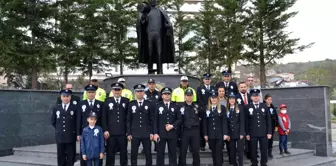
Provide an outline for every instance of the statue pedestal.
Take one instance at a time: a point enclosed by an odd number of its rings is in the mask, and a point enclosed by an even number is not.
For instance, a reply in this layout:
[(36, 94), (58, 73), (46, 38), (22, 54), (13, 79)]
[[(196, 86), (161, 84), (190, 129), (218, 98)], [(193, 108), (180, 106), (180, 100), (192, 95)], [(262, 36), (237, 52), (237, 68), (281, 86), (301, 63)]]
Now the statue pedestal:
[[(153, 75), (149, 74), (150, 75), (124, 75), (107, 78), (105, 79), (103, 84), (100, 86), (109, 92), (110, 92), (111, 88), (111, 84), (116, 82), (120, 78), (124, 78), (126, 81), (126, 88), (130, 90), (133, 90), (133, 86), (140, 83), (143, 84), (147, 86), (147, 80), (151, 78), (155, 80), (157, 85), (157, 87), (160, 91), (163, 87), (167, 86), (173, 89), (179, 87), (180, 81), (180, 77), (184, 75)], [(195, 89), (200, 85), (200, 79), (193, 76), (188, 76), (189, 82), (189, 86), (190, 86)]]

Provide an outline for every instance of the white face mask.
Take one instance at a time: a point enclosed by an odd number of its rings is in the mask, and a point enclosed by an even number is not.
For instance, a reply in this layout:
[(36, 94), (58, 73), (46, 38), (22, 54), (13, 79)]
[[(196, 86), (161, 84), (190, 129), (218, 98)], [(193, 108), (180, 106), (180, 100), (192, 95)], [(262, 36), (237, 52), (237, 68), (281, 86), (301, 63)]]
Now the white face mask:
[(280, 111), (282, 114), (286, 114), (287, 112), (287, 110), (282, 110)]

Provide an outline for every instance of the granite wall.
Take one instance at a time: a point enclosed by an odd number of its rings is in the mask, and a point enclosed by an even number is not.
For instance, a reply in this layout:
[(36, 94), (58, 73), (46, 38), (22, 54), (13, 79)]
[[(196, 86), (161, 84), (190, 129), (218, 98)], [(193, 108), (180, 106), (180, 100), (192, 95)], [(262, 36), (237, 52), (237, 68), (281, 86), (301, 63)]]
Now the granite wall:
[[(50, 123), (50, 113), (58, 95), (58, 91), (37, 91), (15, 90), (0, 90), (0, 156), (10, 154), (12, 151), (13, 147), (28, 146), (54, 143), (54, 130)], [(332, 147), (331, 142), (331, 129), (329, 103), (329, 87), (303, 87), (301, 88), (290, 88), (268, 89), (263, 89), (263, 96), (268, 93), (272, 94), (274, 103), (277, 105), (284, 103), (288, 105), (288, 112), (292, 121), (292, 128), (289, 140), (294, 148), (314, 149), (317, 156), (331, 156)], [(81, 96), (83, 93), (75, 93), (75, 95)]]
[(292, 128), (291, 132), (289, 136), (289, 140), (292, 144), (292, 147), (295, 148), (310, 149), (315, 150), (317, 156), (332, 156), (332, 148), (330, 108), (330, 100), (329, 87), (319, 86), (314, 87), (304, 87), (286, 88), (264, 89), (262, 91), (263, 95), (271, 94), (273, 98), (273, 103), (278, 106), (281, 104), (286, 104), (288, 107), (287, 111), (291, 119)]

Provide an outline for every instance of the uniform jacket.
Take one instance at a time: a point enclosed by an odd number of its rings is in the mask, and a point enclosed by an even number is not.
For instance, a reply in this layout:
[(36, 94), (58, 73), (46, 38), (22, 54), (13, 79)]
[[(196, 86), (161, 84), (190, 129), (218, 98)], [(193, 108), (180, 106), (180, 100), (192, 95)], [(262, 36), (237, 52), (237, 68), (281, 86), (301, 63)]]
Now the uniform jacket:
[[(154, 125), (153, 123), (154, 134), (158, 134), (161, 138), (171, 139), (173, 138), (177, 138), (177, 132), (176, 128), (180, 126), (182, 122), (181, 112), (179, 107), (176, 103), (170, 102), (168, 109), (165, 105), (163, 101), (160, 101), (156, 106), (154, 112)], [(174, 128), (169, 131), (166, 131), (165, 126), (166, 124), (170, 124), (174, 126)]]
[[(100, 101), (103, 102), (105, 101), (106, 97), (106, 91), (103, 89), (99, 87), (98, 86), (98, 90), (97, 88), (95, 99)], [(87, 93), (88, 92), (84, 91), (83, 96), (83, 100), (87, 100), (88, 98)]]
[[(133, 95), (132, 91), (129, 90), (125, 88), (123, 90), (122, 88), (121, 96), (127, 98), (131, 101), (133, 100)], [(111, 92), (110, 91), (109, 97), (113, 97), (113, 93)]]
[(228, 135), (228, 123), (226, 115), (226, 111), (225, 106), (222, 106), (221, 104), (221, 110), (220, 114), (217, 110), (217, 108), (213, 110), (206, 110), (206, 113), (205, 118), (203, 121), (203, 128), (204, 134), (206, 137), (207, 135), (209, 139), (223, 139), (224, 134), (225, 135)]
[(200, 105), (196, 103), (192, 103), (191, 105), (186, 104), (188, 103), (183, 103), (180, 108), (180, 110), (182, 117), (182, 125), (180, 125), (184, 128), (199, 127), (200, 123), (200, 120), (202, 120), (202, 116), (201, 116), (200, 112), (203, 111), (201, 106)]
[(219, 82), (218, 82), (215, 87), (216, 87), (217, 90), (219, 87), (224, 87), (225, 91), (225, 95), (227, 96), (233, 92), (233, 93), (237, 94), (238, 92), (238, 88), (236, 83), (231, 81), (231, 83), (230, 81), (228, 87), (226, 87), (223, 81)]
[(208, 90), (205, 85), (203, 85), (197, 88), (197, 102), (205, 109), (208, 103), (208, 100), (210, 95), (212, 91), (215, 91), (215, 87), (214, 86), (210, 86), (210, 89)]
[(291, 128), (291, 122), (289, 117), (288, 114), (285, 114), (279, 113), (278, 117), (279, 119), (279, 127), (278, 131), (279, 135), (286, 135), (285, 132), (286, 130)]
[[(188, 88), (183, 89), (185, 88), (177, 87), (179, 88), (174, 89), (172, 93), (172, 99), (170, 99), (174, 102), (179, 103), (177, 104), (181, 103), (181, 104), (185, 102), (185, 90)], [(196, 92), (193, 88), (189, 87), (187, 87), (193, 90), (193, 102), (196, 102), (197, 100), (197, 96)]]
[(114, 97), (110, 97), (105, 100), (105, 101), (103, 109), (102, 120), (102, 126), (104, 131), (108, 131), (110, 135), (116, 135), (120, 136), (122, 135), (126, 136), (127, 126), (126, 127), (127, 117), (127, 110), (129, 102), (129, 99), (124, 97), (120, 97), (120, 102), (121, 103), (117, 104)]
[(89, 125), (88, 124), (87, 119), (90, 113), (91, 112), (95, 112), (97, 116), (97, 121), (96, 125), (99, 126), (101, 126), (102, 116), (102, 112), (104, 103), (98, 100), (94, 100), (93, 106), (94, 107), (90, 108), (90, 104), (88, 100), (82, 100), (77, 107), (77, 112), (76, 110), (77, 116), (77, 124), (76, 126), (77, 130), (77, 134), (81, 135), (82, 129)]
[(244, 136), (245, 136), (245, 121), (244, 114), (245, 116), (244, 107), (242, 106), (238, 106), (238, 110), (240, 111), (236, 111), (236, 107), (234, 107), (233, 111), (229, 110), (227, 114), (228, 119), (228, 123), (229, 133), (230, 138), (235, 139), (239, 139), (241, 135)]
[(252, 103), (249, 104), (245, 106), (246, 124), (247, 122), (246, 129), (246, 135), (250, 135), (252, 137), (266, 137), (268, 133), (269, 134), (272, 134), (271, 129), (271, 122), (270, 115), (268, 109), (268, 107), (263, 103), (259, 103), (259, 107), (260, 108), (256, 109), (254, 104)]
[(270, 114), (272, 127), (272, 131), (274, 131), (276, 126), (278, 125), (278, 116), (277, 111), (274, 105), (272, 103), (270, 107), (268, 107), (268, 110)]
[(62, 104), (58, 104), (53, 108), (51, 118), (51, 123), (54, 127), (55, 129), (55, 133), (56, 143), (72, 143), (76, 142), (76, 106), (71, 103), (70, 104), (67, 109), (67, 110), (62, 109)]
[[(71, 95), (71, 99), (70, 103), (71, 103), (76, 106), (81, 100), (80, 101), (80, 97), (73, 95)], [(62, 104), (62, 103), (60, 95), (57, 99), (56, 104)]]
[[(242, 105), (240, 106), (245, 106), (243, 97), (239, 91), (237, 95), (236, 94), (237, 100), (237, 104)], [(246, 93), (246, 98), (248, 103), (246, 104), (252, 103), (251, 96), (249, 93)]]
[(144, 98), (147, 100), (151, 101), (154, 105), (153, 107), (155, 107), (156, 104), (160, 101), (162, 101), (161, 94), (159, 91), (155, 90), (152, 92), (151, 92), (148, 90), (146, 90), (145, 93)]
[(94, 126), (92, 129), (88, 126), (84, 128), (82, 132), (81, 143), (81, 149), (82, 155), (86, 155), (87, 157), (87, 159), (95, 159), (99, 158), (100, 153), (104, 153), (104, 138), (102, 128), (98, 126)]
[(142, 106), (139, 106), (137, 100), (134, 100), (129, 103), (128, 107), (127, 118), (127, 135), (130, 135), (135, 138), (149, 138), (150, 134), (154, 134), (153, 133), (152, 127), (154, 115), (154, 110), (153, 106), (151, 102), (147, 100), (143, 100)]

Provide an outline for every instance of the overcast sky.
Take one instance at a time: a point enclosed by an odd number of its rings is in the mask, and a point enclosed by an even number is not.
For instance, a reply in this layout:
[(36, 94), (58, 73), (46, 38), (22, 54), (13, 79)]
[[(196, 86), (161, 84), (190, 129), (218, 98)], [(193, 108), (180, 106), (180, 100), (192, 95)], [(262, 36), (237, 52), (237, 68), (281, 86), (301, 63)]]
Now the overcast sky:
[(295, 17), (291, 19), (289, 25), (288, 30), (293, 32), (293, 37), (297, 37), (301, 38), (300, 44), (306, 44), (312, 42), (316, 42), (311, 48), (299, 53), (287, 56), (283, 59), (282, 63), (293, 62), (302, 62), (323, 60), (327, 58), (332, 59), (336, 59), (336, 55), (335, 51), (336, 45), (336, 12), (335, 8), (336, 4), (336, 0), (298, 0), (294, 7), (292, 9), (299, 12)]

